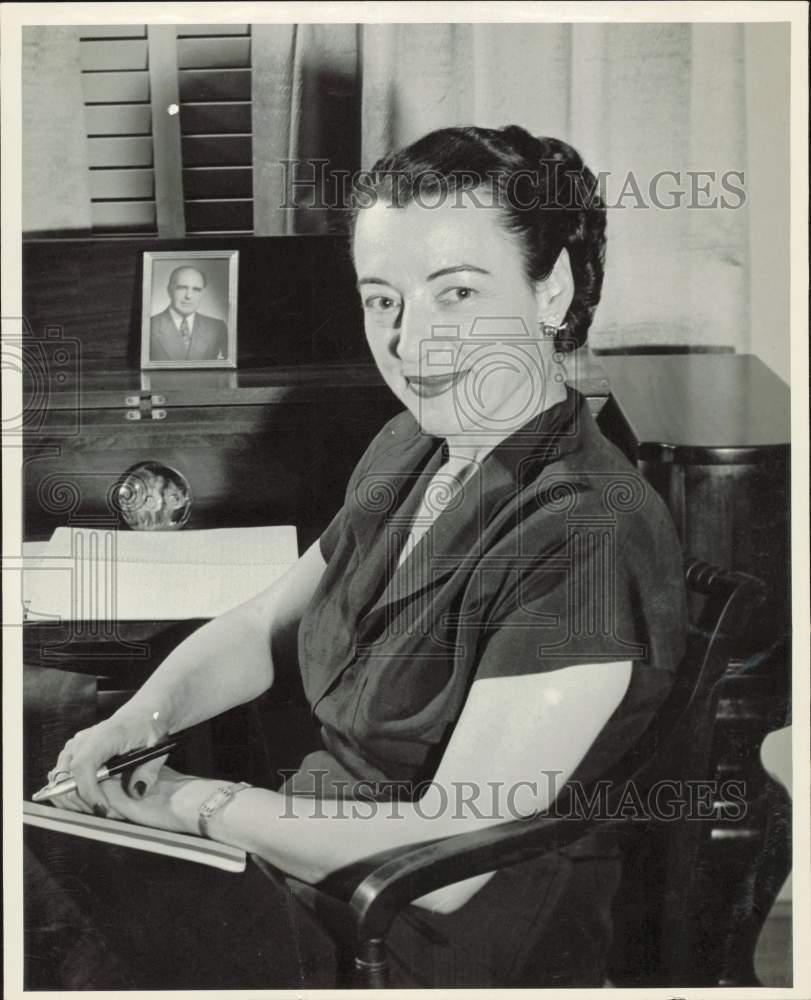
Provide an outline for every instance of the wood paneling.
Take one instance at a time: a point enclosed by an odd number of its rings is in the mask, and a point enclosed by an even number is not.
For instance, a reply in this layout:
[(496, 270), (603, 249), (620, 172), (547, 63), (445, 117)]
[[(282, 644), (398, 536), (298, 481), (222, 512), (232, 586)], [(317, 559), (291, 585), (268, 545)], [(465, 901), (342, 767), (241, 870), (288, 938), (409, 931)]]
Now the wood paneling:
[(250, 66), (250, 38), (234, 37), (230, 38), (193, 38), (179, 39), (177, 44), (178, 64), (181, 69), (198, 68), (229, 68)]
[(80, 35), (80, 39), (117, 38), (146, 38), (146, 29), (145, 25), (85, 25), (79, 27)]
[(253, 172), (251, 167), (214, 167), (212, 168), (188, 168), (183, 171), (184, 192), (187, 199), (251, 198), (253, 193)]
[(228, 200), (186, 201), (186, 225), (188, 233), (236, 230), (253, 231), (253, 199), (249, 198), (240, 200)]
[(110, 105), (85, 106), (85, 119), (87, 136), (132, 135), (151, 135), (151, 108), (144, 104), (122, 105)]
[[(378, 429), (401, 406), (383, 384), (361, 395), (348, 388), (302, 406), (292, 397), (281, 405), (253, 406), (170, 408), (164, 421), (126, 421), (125, 410), (83, 411), (81, 436), (59, 435), (54, 424), (29, 437), (24, 476), (26, 539), (47, 538), (57, 525), (83, 520), (84, 524), (109, 524), (111, 512), (108, 498), (124, 471), (140, 461), (158, 461), (180, 471), (190, 484), (194, 500), (188, 528), (294, 523), (306, 528), (308, 541), (327, 525), (341, 504), (350, 471)], [(45, 451), (49, 443), (58, 444), (56, 451)]]
[(116, 73), (82, 73), (81, 80), (85, 103), (89, 104), (98, 103), (109, 103), (118, 104), (125, 103), (148, 102), (150, 93), (148, 71), (133, 71)]
[(197, 101), (251, 100), (251, 71), (247, 68), (242, 69), (208, 70), (181, 70), (178, 75), (180, 97), (182, 102)]
[(145, 40), (112, 40), (107, 39), (96, 41), (80, 41), (80, 66), (83, 71), (124, 70), (144, 70), (148, 68), (147, 44)]
[(93, 202), (91, 206), (91, 216), (94, 229), (121, 232), (136, 230), (155, 232), (157, 227), (156, 214), (156, 209), (154, 201), (135, 202), (119, 201), (111, 202)]
[(143, 251), (239, 249), (238, 357), (240, 372), (268, 365), (286, 365), (370, 363), (352, 265), (344, 240), (332, 236), (225, 237), (162, 241), (154, 238), (28, 241), (23, 244), (23, 312), (36, 336), (43, 337), (46, 325), (59, 325), (80, 351), (83, 370), (139, 372)]
[(90, 190), (92, 199), (110, 199), (127, 200), (149, 198), (154, 198), (154, 171), (150, 169), (96, 169), (90, 171)]
[(184, 136), (182, 141), (183, 166), (249, 165), (252, 158), (252, 138), (250, 134), (235, 136)]
[(140, 167), (151, 166), (153, 161), (153, 145), (151, 137), (112, 137), (108, 138), (88, 138), (88, 158), (90, 167), (120, 167), (135, 166)]
[(252, 129), (251, 102), (220, 102), (201, 104), (184, 104), (181, 108), (181, 129), (184, 134), (207, 134), (250, 133)]
[[(348, 364), (320, 364), (278, 365), (237, 370), (151, 370), (146, 377), (149, 386), (143, 386), (139, 372), (84, 366), (78, 372), (67, 358), (62, 365), (47, 363), (39, 342), (31, 362), (25, 369), (24, 388), (27, 412), (38, 414), (31, 424), (49, 431), (65, 430), (77, 412), (77, 400), (80, 390), (82, 406), (86, 411), (121, 410), (126, 397), (138, 393), (139, 386), (164, 397), (164, 405), (171, 409), (218, 406), (268, 406), (295, 402), (300, 405), (323, 404), (338, 400), (348, 391), (369, 396), (386, 386), (370, 358), (365, 364), (357, 360)], [(43, 403), (48, 413), (40, 420)], [(34, 355), (39, 353), (39, 365), (33, 362)]]

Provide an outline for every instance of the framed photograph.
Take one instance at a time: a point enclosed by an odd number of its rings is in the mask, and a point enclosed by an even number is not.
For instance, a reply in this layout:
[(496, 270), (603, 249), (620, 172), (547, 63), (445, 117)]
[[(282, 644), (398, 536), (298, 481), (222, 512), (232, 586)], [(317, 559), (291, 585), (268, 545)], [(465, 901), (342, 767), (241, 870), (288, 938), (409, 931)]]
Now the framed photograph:
[(170, 369), (237, 368), (237, 314), (238, 250), (191, 251), (144, 252), (141, 342), (141, 369)]

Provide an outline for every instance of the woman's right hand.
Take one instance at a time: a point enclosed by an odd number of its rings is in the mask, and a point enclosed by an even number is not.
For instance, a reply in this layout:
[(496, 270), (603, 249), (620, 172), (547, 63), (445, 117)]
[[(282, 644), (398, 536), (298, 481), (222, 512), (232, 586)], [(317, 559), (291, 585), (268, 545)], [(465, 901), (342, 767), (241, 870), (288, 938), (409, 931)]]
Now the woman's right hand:
[[(54, 797), (50, 801), (58, 807), (105, 816), (112, 812), (102, 784), (97, 781), (96, 774), (99, 768), (114, 756), (138, 749), (153, 746), (167, 735), (168, 730), (157, 713), (128, 709), (126, 705), (110, 718), (77, 733), (66, 742), (52, 770), (48, 772), (48, 784), (74, 777), (77, 784), (77, 791)], [(138, 766), (127, 773), (123, 786), (132, 797), (141, 798), (155, 782), (160, 768), (166, 760), (165, 756)]]

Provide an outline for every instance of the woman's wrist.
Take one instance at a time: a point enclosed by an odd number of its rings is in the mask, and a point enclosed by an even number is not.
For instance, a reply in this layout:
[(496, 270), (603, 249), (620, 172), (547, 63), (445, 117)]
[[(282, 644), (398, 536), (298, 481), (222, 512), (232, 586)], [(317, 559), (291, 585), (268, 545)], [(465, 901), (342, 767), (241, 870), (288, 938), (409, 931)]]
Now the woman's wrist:
[(173, 724), (169, 707), (164, 703), (143, 703), (139, 701), (137, 695), (118, 708), (111, 718), (116, 721), (127, 725), (136, 724), (150, 730), (156, 742), (177, 731)]
[(210, 839), (245, 847), (247, 843), (243, 837), (234, 834), (228, 825), (228, 814), (236, 795), (225, 795), (220, 803), (218, 799), (219, 793), (224, 789), (232, 789), (240, 795), (253, 793), (261, 790), (242, 782), (226, 781), (202, 778), (191, 778), (184, 782), (172, 796), (171, 809), (183, 832), (193, 835), (201, 835), (201, 827), (200, 818), (206, 806), (213, 801), (215, 808), (207, 811), (204, 823), (205, 833)]
[(224, 784), (228, 784), (215, 779), (197, 778), (190, 778), (181, 785), (173, 795), (171, 801), (171, 808), (184, 833), (192, 835), (199, 835), (199, 817), (201, 808), (214, 792)]

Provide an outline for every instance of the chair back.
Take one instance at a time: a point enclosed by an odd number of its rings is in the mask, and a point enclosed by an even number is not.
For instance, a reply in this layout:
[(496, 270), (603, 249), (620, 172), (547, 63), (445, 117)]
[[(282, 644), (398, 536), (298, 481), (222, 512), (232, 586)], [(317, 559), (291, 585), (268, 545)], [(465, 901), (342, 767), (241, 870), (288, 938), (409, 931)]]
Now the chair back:
[(609, 777), (619, 785), (612, 795), (622, 798), (622, 783), (635, 782), (641, 790), (657, 780), (670, 780), (689, 773), (696, 778), (708, 777), (703, 773), (714, 726), (716, 687), (736, 655), (742, 655), (747, 647), (749, 626), (755, 610), (766, 600), (765, 586), (756, 578), (740, 572), (722, 570), (705, 562), (692, 559), (685, 562), (685, 578), (688, 594), (700, 596), (698, 613), (689, 625), (685, 653), (679, 666), (671, 691), (643, 736), (601, 780)]
[[(750, 650), (750, 628), (757, 610), (766, 602), (766, 589), (761, 581), (744, 573), (722, 570), (696, 559), (685, 564), (687, 591), (703, 599), (689, 628), (687, 648), (672, 690), (649, 732), (620, 766), (658, 807), (644, 826), (624, 825), (621, 838), (625, 853), (625, 874), (614, 904), (614, 943), (611, 960), (611, 982), (623, 986), (720, 985), (722, 960), (717, 950), (718, 933), (700, 941), (701, 913), (714, 905), (704, 894), (709, 889), (718, 898), (723, 897), (707, 869), (710, 843), (720, 835), (735, 837), (736, 818), (742, 818), (740, 797), (730, 801), (719, 765), (719, 744), (726, 736), (719, 731), (718, 713), (726, 676)], [(658, 794), (667, 784), (670, 797)]]

